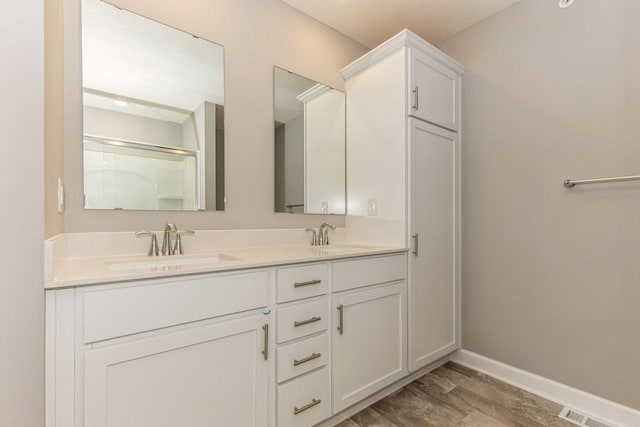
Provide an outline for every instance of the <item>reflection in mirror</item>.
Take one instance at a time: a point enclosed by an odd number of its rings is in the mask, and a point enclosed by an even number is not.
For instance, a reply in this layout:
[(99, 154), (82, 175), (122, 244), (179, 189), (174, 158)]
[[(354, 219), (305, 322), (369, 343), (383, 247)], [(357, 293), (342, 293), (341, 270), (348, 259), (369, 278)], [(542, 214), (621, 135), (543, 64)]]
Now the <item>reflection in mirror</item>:
[(99, 0), (82, 0), (83, 128), (85, 209), (192, 210), (224, 210), (224, 49), (218, 45), (113, 6)]
[(275, 66), (274, 72), (275, 182), (275, 212), (319, 214), (345, 214), (345, 94), (340, 91), (295, 74)]

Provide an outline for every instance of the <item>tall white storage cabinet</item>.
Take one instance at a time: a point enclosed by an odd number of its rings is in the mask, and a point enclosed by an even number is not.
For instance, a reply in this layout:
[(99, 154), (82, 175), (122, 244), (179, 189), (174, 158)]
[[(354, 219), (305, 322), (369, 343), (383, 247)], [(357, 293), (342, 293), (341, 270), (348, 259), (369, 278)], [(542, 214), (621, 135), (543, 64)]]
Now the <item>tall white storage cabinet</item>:
[(408, 364), (411, 371), (424, 367), (460, 348), (460, 161), (460, 101), (461, 79), (464, 67), (408, 30), (404, 30), (342, 70), (346, 81), (347, 103), (347, 183), (348, 207), (347, 226), (351, 231), (350, 239), (368, 242), (379, 241), (411, 247), (408, 265)]

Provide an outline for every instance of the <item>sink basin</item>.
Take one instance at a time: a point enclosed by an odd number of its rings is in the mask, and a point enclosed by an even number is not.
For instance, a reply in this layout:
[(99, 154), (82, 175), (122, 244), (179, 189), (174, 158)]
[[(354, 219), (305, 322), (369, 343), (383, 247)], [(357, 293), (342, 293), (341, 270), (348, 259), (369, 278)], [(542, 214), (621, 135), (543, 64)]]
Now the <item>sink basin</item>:
[(116, 261), (107, 263), (107, 267), (109, 271), (131, 271), (136, 270), (161, 269), (166, 270), (179, 269), (183, 267), (202, 265), (209, 265), (227, 261), (233, 261), (238, 259), (236, 258), (222, 254), (214, 255), (190, 256), (173, 256), (159, 257), (139, 258), (134, 260)]
[(336, 253), (346, 253), (359, 252), (367, 248), (363, 246), (351, 245), (343, 245), (345, 246), (337, 245), (334, 246), (330, 245), (325, 246), (314, 246), (313, 248), (316, 252), (329, 254)]

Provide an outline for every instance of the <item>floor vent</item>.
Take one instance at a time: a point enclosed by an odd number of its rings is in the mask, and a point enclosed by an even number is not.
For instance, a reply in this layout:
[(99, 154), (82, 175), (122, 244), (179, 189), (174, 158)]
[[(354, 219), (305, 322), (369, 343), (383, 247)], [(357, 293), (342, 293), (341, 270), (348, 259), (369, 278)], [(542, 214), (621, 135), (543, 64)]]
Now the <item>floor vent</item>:
[(586, 427), (615, 427), (611, 425), (600, 421), (599, 421), (577, 411), (567, 407), (562, 409), (559, 415), (560, 418), (564, 419), (573, 423), (579, 426)]

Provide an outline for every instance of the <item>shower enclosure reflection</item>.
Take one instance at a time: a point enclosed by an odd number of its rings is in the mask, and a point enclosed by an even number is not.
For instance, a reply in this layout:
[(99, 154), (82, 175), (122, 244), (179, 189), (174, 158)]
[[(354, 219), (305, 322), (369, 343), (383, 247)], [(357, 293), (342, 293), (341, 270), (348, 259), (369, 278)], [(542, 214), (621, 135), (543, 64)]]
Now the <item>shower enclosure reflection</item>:
[(83, 0), (82, 5), (84, 196), (86, 209), (189, 210), (224, 210), (224, 52), (221, 46), (97, 0)]

